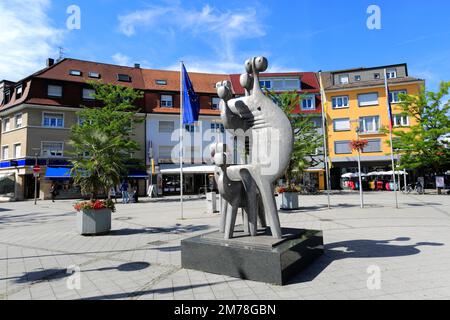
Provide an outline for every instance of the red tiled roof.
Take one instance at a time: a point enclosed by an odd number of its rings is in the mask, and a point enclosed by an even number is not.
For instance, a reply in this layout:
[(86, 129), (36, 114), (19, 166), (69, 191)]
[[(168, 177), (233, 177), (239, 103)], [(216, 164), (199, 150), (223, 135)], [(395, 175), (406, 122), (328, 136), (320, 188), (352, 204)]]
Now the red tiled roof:
[[(268, 78), (285, 77), (300, 78), (301, 82), (302, 93), (316, 93), (320, 92), (320, 87), (316, 76), (314, 72), (290, 72), (286, 73), (264, 73), (260, 74), (260, 79)], [(245, 95), (245, 90), (241, 87), (240, 82), (240, 74), (232, 74), (230, 76), (234, 92), (238, 95)]]
[[(141, 69), (146, 90), (165, 91), (173, 91), (180, 92), (180, 71), (170, 71), (146, 69)], [(189, 76), (193, 85), (194, 89), (197, 93), (205, 93), (216, 94), (216, 83), (225, 80), (230, 80), (229, 75), (221, 74), (212, 74), (189, 72)], [(160, 85), (156, 84), (156, 80), (163, 80), (167, 81), (167, 85)]]
[[(38, 74), (36, 77), (50, 79), (74, 82), (84, 83), (90, 80), (99, 80), (106, 83), (131, 87), (138, 89), (145, 89), (141, 71), (141, 69), (94, 62), (71, 59), (67, 58)], [(125, 74), (131, 76), (131, 82), (126, 82), (118, 81), (117, 74)], [(69, 70), (77, 70), (82, 72), (82, 76), (74, 76), (69, 74)], [(101, 75), (100, 79), (89, 78), (89, 72), (95, 72)]]

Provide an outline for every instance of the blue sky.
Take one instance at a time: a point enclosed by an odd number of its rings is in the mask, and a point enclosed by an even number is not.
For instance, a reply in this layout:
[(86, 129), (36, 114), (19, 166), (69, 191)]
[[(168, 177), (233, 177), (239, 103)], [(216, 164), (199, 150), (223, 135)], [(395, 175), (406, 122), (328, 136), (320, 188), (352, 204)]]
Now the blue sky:
[[(411, 75), (426, 79), (430, 89), (436, 89), (440, 80), (450, 81), (450, 20), (448, 16), (450, 4), (447, 0), (430, 0), (423, 2), (400, 0), (364, 0), (328, 1), (307, 0), (285, 1), (281, 0), (209, 1), (141, 0), (137, 1), (103, 0), (92, 1), (82, 0), (0, 0), (0, 30), (10, 30), (7, 36), (0, 39), (2, 50), (0, 57), (0, 78), (16, 80), (42, 67), (47, 56), (57, 57), (58, 47), (64, 47), (66, 57), (130, 65), (136, 62), (147, 68), (175, 69), (180, 59), (184, 60), (189, 71), (224, 72), (243, 72), (243, 61), (254, 54), (268, 56), (272, 71), (309, 71), (328, 70), (408, 62)], [(366, 25), (368, 5), (377, 4), (381, 10), (381, 30), (369, 30)], [(72, 4), (81, 8), (81, 30), (70, 30), (66, 29), (67, 9)]]

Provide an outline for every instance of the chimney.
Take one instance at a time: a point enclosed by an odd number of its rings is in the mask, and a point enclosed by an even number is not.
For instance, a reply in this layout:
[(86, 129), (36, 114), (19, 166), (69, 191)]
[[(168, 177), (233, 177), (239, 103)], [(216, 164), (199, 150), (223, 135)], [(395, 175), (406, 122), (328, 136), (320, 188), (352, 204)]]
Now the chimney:
[(136, 63), (134, 65), (135, 68), (139, 69), (141, 67), (140, 64)]
[(48, 58), (46, 62), (47, 67), (49, 67), (53, 66), (55, 62), (54, 59), (50, 58)]

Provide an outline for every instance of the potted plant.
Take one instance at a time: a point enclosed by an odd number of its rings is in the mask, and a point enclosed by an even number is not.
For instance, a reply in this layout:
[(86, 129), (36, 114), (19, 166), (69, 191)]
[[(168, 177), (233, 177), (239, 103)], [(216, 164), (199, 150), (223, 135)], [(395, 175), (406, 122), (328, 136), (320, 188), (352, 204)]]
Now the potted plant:
[(295, 210), (299, 208), (298, 195), (299, 197), (300, 188), (296, 186), (293, 184), (289, 185), (291, 186), (283, 187), (278, 187), (276, 191), (280, 196), (281, 194), (281, 200), (280, 209), (283, 210)]
[(78, 232), (82, 235), (97, 235), (104, 234), (108, 233), (111, 229), (111, 213), (115, 211), (115, 206), (113, 201), (109, 199), (105, 200), (92, 200), (79, 202), (74, 205), (74, 207), (77, 212), (77, 228)]
[[(134, 124), (143, 120), (137, 118), (135, 108), (132, 104), (135, 100), (142, 97), (141, 93), (125, 87), (89, 82), (95, 90), (95, 99), (103, 102), (103, 106), (98, 108), (90, 108), (84, 107), (77, 115), (81, 121), (71, 128), (70, 144), (73, 149), (69, 152), (73, 156), (71, 160), (73, 167), (70, 172), (75, 184), (80, 186), (82, 193), (90, 196), (90, 200), (77, 203), (74, 207), (77, 211), (78, 232), (83, 235), (94, 235), (108, 233), (111, 228), (111, 213), (115, 211), (114, 203), (110, 198), (110, 189), (120, 184), (121, 178), (127, 176), (128, 170), (127, 166), (132, 162), (132, 153), (139, 150), (139, 144), (132, 138)], [(99, 200), (99, 198), (108, 195), (108, 200)]]

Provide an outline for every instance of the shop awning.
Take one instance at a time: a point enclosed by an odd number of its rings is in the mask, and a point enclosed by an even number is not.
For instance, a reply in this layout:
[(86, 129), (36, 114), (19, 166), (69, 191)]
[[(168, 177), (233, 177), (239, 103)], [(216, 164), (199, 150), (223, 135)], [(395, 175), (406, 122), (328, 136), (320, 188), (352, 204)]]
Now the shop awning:
[(149, 176), (147, 172), (142, 170), (130, 170), (128, 176), (128, 178), (141, 179), (145, 179), (149, 178)]
[[(215, 166), (211, 165), (205, 165), (203, 166), (195, 166), (187, 167), (183, 168), (183, 174), (211, 174), (215, 172)], [(180, 169), (181, 168), (178, 167), (174, 168), (160, 169), (161, 174), (165, 175), (170, 174), (180, 174)]]
[(71, 168), (67, 167), (48, 167), (45, 174), (45, 179), (70, 179), (71, 177), (70, 172)]

